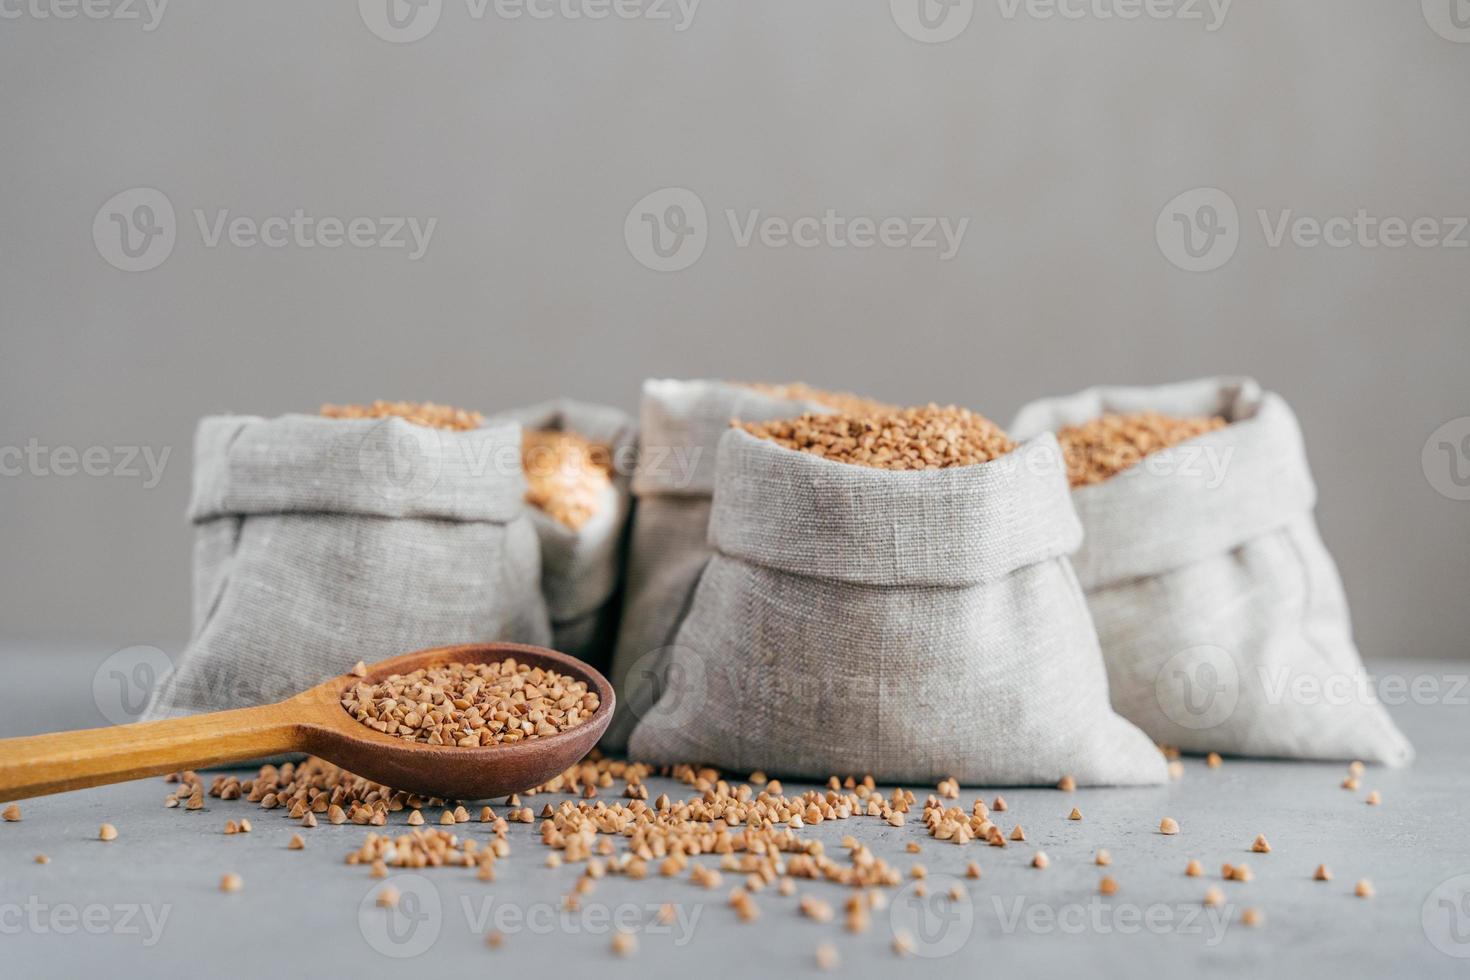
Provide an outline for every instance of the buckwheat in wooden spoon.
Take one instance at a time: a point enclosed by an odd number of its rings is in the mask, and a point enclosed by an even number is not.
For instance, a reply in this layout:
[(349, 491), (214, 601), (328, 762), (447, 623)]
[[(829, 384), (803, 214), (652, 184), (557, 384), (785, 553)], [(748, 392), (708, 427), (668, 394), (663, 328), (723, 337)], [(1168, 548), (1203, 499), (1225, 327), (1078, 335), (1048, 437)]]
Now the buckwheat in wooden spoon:
[[(522, 791), (548, 781), (582, 759), (604, 733), (614, 709), (614, 691), (601, 673), (572, 657), (543, 648), (509, 643), (488, 643), (435, 648), (391, 658), (368, 667), (365, 676), (342, 675), (276, 704), (159, 721), (0, 740), (0, 802), (286, 753), (302, 752), (320, 756), (360, 776), (398, 789), (462, 800), (484, 799)], [(529, 667), (553, 671), (596, 695), (595, 711), (569, 728), (524, 739), (477, 746), (431, 744), (381, 732), (355, 718), (343, 705), (362, 684), (375, 685), (393, 676), (455, 664), (499, 664), (509, 658)]]

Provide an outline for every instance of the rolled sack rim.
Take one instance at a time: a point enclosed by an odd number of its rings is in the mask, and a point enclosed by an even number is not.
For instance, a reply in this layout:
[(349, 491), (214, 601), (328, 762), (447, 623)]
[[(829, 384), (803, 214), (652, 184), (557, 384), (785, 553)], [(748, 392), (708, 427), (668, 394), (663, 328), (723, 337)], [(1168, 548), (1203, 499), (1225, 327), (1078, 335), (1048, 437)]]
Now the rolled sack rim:
[(795, 574), (877, 586), (968, 586), (1000, 579), (1020, 568), (1071, 554), (1081, 545), (1082, 532), (1068, 487), (1060, 448), (1053, 434), (1044, 432), (997, 459), (974, 465), (922, 471), (889, 470), (835, 461), (791, 449), (733, 428), (721, 438), (709, 541), (722, 555)]

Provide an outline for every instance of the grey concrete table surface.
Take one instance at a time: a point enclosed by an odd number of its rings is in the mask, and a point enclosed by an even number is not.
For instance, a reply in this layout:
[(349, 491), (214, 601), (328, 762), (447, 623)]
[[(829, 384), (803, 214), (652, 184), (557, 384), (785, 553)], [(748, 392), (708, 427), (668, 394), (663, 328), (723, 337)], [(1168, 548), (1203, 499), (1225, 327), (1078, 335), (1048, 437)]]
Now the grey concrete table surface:
[[(534, 826), (511, 825), (511, 852), (490, 884), (457, 867), (395, 874), (380, 882), (344, 860), (369, 829), (351, 825), (304, 830), (305, 850), (286, 849), (297, 822), (244, 802), (210, 799), (202, 812), (162, 808), (167, 786), (158, 778), (24, 802), (21, 822), (0, 824), (0, 977), (370, 976), (432, 970), (438, 977), (492, 971), (616, 977), (816, 974), (814, 951), (824, 941), (837, 947), (843, 976), (891, 976), (900, 969), (936, 976), (1097, 976), (1446, 977), (1470, 974), (1470, 778), (1464, 754), (1470, 730), (1469, 664), (1395, 662), (1384, 673), (1418, 681), (1420, 689), (1389, 709), (1419, 749), (1416, 765), (1398, 772), (1369, 768), (1357, 793), (1340, 788), (1344, 765), (1227, 759), (1216, 771), (1191, 758), (1180, 781), (1146, 789), (1007, 789), (1002, 826), (1024, 825), (1029, 841), (1002, 849), (935, 842), (915, 817), (898, 829), (867, 817), (824, 823), (802, 831), (836, 849), (849, 833), (898, 866), (926, 865), (928, 898), (918, 898), (912, 885), (889, 891), (889, 904), (860, 936), (798, 916), (797, 898), (758, 893), (759, 921), (743, 924), (726, 904), (733, 875), (720, 890), (699, 889), (686, 878), (602, 879), (575, 914), (561, 908), (581, 868), (549, 869)], [(91, 684), (103, 654), (93, 651), (28, 651), (0, 647), (11, 680), (0, 700), (0, 736), (102, 724)], [(1119, 892), (1104, 899), (1093, 857), (1097, 847), (1110, 849)], [(621, 960), (610, 952), (611, 930), (619, 923), (637, 930), (637, 954)], [(839, 908), (848, 892), (832, 884), (800, 881), (797, 894), (816, 894)], [(915, 955), (901, 963), (889, 947), (895, 926), (914, 932)], [(1220, 864), (1246, 861), (1255, 873), (1250, 883), (1220, 881)], [(378, 908), (373, 899), (389, 883), (404, 895), (398, 912)], [(1228, 897), (1223, 910), (1204, 909), (1200, 900), (1212, 884)], [(227, 837), (225, 820), (250, 816), (255, 831)], [(243, 891), (225, 895), (217, 886), (226, 871), (242, 875)], [(1245, 906), (1261, 908), (1266, 922), (1254, 929), (1239, 923)], [(965, 788), (959, 804), (995, 796), (995, 787)], [(666, 901), (680, 914), (667, 928), (653, 918)], [(689, 793), (673, 780), (656, 779), (649, 792)], [(1165, 814), (1183, 825), (1177, 837), (1156, 832)], [(1372, 880), (1376, 898), (1353, 897), (1358, 878)], [(482, 937), (491, 928), (506, 934), (502, 948), (490, 950)], [(1028, 866), (1038, 847), (1052, 858), (1046, 871)], [(1269, 855), (1248, 850), (1257, 833), (1271, 840)], [(112, 843), (96, 839), (104, 820), (119, 828)], [(1205, 864), (1205, 878), (1184, 876), (1191, 857)], [(1319, 862), (1335, 873), (1330, 883), (1311, 880)], [(962, 877), (971, 859), (984, 869), (979, 881)], [(487, 838), (488, 829), (471, 822), (457, 832)], [(566, 797), (548, 794), (526, 799), (537, 808)], [(1370, 789), (1382, 792), (1382, 806), (1363, 804)]]

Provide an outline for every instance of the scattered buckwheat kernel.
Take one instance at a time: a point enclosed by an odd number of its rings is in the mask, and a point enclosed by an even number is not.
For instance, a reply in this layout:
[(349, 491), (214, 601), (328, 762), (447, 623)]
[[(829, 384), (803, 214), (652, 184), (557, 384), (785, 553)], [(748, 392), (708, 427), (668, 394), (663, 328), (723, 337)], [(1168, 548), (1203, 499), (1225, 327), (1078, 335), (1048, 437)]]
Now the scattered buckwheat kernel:
[(1022, 825), (1017, 824), (1014, 828), (1010, 836), (1010, 840), (1014, 842), (1023, 842), (1027, 839)]
[(1242, 863), (1234, 867), (1228, 878), (1235, 881), (1242, 882), (1249, 882), (1253, 880), (1253, 874), (1248, 865)]
[(835, 970), (840, 964), (840, 960), (836, 948), (830, 944), (823, 943), (817, 947), (815, 953), (815, 958), (818, 968), (825, 971)]
[(998, 812), (1002, 812), (1006, 811), (1008, 807), (1004, 797), (998, 795), (993, 802), (991, 809)]
[(1191, 859), (1186, 866), (1185, 874), (1190, 877), (1199, 877), (1203, 875), (1204, 871), (1200, 862), (1196, 859)]
[(1222, 865), (1221, 874), (1223, 879), (1228, 880), (1233, 878), (1235, 870), (1235, 866), (1230, 863), (1225, 863)]
[(298, 834), (293, 834), (288, 843), (287, 848), (293, 850), (300, 850), (304, 849), (305, 845), (304, 839)]
[(243, 886), (243, 881), (239, 874), (233, 872), (224, 874), (220, 881), (219, 887), (222, 892), (229, 893), (239, 892)]
[(1341, 787), (1346, 790), (1355, 791), (1359, 788), (1359, 780), (1353, 776), (1348, 776), (1342, 782)]
[(1354, 775), (1361, 775), (1365, 770), (1365, 766), (1363, 762), (1358, 760), (1353, 760), (1349, 766), (1349, 771)]
[(37, 854), (34, 859), (35, 863), (41, 865), (49, 864), (50, 859), (47, 855), (42, 853), (43, 854)]
[(1251, 851), (1257, 853), (1271, 853), (1271, 846), (1262, 833), (1254, 841), (1251, 847)]
[(1248, 907), (1242, 911), (1241, 919), (1241, 923), (1248, 927), (1257, 927), (1264, 923), (1264, 915), (1256, 908), (1252, 907)]
[(12, 803), (6, 807), (3, 811), (0, 811), (0, 816), (6, 822), (19, 822), (22, 818), (21, 810), (18, 805)]
[(367, 676), (367, 668), (364, 661), (358, 660), (348, 673), (351, 675), (361, 678)]
[(1222, 758), (1217, 752), (1209, 752), (1206, 758), (1206, 765), (1212, 769), (1217, 769), (1221, 767), (1222, 763)]
[(390, 885), (385, 885), (379, 892), (377, 896), (376, 903), (379, 907), (388, 908), (392, 908), (397, 906), (400, 900), (400, 892), (394, 887)]
[(1103, 895), (1112, 895), (1116, 893), (1118, 889), (1117, 881), (1112, 876), (1104, 876), (1099, 883), (1099, 893)]
[(962, 900), (968, 895), (962, 884), (956, 883), (950, 887), (948, 892), (950, 899), (957, 902)]
[(913, 950), (913, 940), (909, 933), (900, 929), (893, 934), (892, 943), (892, 949), (895, 954), (899, 956), (906, 956)]
[(906, 846), (907, 853), (914, 853), (912, 854), (920, 853), (922, 847), (916, 842), (909, 842)]
[(1368, 795), (1365, 800), (1366, 804), (1371, 805), (1379, 805), (1381, 802), (1381, 797), (1379, 791), (1373, 790)]
[(486, 945), (492, 949), (499, 949), (503, 946), (505, 939), (504, 934), (497, 930), (493, 930), (485, 936)]
[(923, 879), (926, 877), (927, 873), (925, 866), (917, 863), (911, 867), (910, 874), (913, 879)]
[(1167, 766), (1168, 774), (1171, 780), (1178, 780), (1182, 778), (1185, 772), (1183, 762), (1176, 759), (1169, 762)]
[(383, 878), (387, 876), (387, 865), (381, 858), (373, 861), (370, 867), (370, 876), (377, 879)]
[(968, 863), (966, 870), (966, 877), (973, 879), (977, 879), (981, 877), (981, 868), (977, 862), (972, 861)]
[(1064, 792), (1071, 792), (1076, 790), (1076, 783), (1074, 777), (1070, 775), (1063, 775), (1060, 779), (1057, 785), (1057, 789)]
[(1159, 824), (1159, 833), (1166, 835), (1174, 835), (1179, 833), (1180, 829), (1179, 823), (1173, 817), (1164, 817)]
[(1357, 897), (1364, 898), (1368, 898), (1373, 897), (1374, 893), (1373, 887), (1370, 881), (1366, 879), (1360, 879), (1356, 884), (1354, 893)]
[(420, 826), (424, 824), (424, 819), (420, 810), (412, 810), (407, 819), (407, 824), (411, 826)]
[(1083, 818), (1080, 809), (1074, 807), (1069, 814), (1069, 820), (1076, 821), (1081, 821)]
[(614, 933), (611, 943), (612, 952), (621, 957), (627, 957), (633, 955), (637, 950), (637, 939), (633, 933), (620, 930)]
[(1049, 863), (1049, 857), (1042, 851), (1037, 851), (1031, 863), (1033, 868), (1040, 869), (1044, 869), (1048, 867)]
[(1330, 881), (1332, 877), (1331, 873), (1325, 864), (1319, 864), (1313, 875), (1314, 880), (1321, 881)]
[(1225, 902), (1225, 897), (1223, 893), (1219, 888), (1212, 886), (1207, 890), (1203, 899), (1203, 905), (1210, 907), (1217, 907), (1222, 906)]
[(1096, 852), (1095, 859), (1095, 864), (1099, 866), (1109, 866), (1112, 862), (1111, 853), (1106, 849), (1100, 849)]
[(247, 818), (242, 818), (239, 822), (239, 829), (241, 833), (250, 833), (253, 829), (250, 820)]
[(98, 837), (102, 841), (111, 841), (116, 839), (118, 835), (117, 829), (111, 823), (104, 823), (100, 825)]
[(226, 835), (233, 835), (238, 834), (239, 830), (238, 824), (232, 819), (226, 822), (223, 832)]

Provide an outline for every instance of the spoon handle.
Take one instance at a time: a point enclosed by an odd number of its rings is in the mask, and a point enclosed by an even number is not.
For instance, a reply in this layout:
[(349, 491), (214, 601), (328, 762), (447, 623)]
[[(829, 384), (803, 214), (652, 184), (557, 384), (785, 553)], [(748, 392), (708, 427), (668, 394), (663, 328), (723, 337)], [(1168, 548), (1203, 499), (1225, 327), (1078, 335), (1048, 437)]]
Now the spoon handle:
[(307, 739), (297, 711), (283, 703), (157, 721), (0, 740), (0, 802), (4, 802), (200, 767), (304, 750)]

